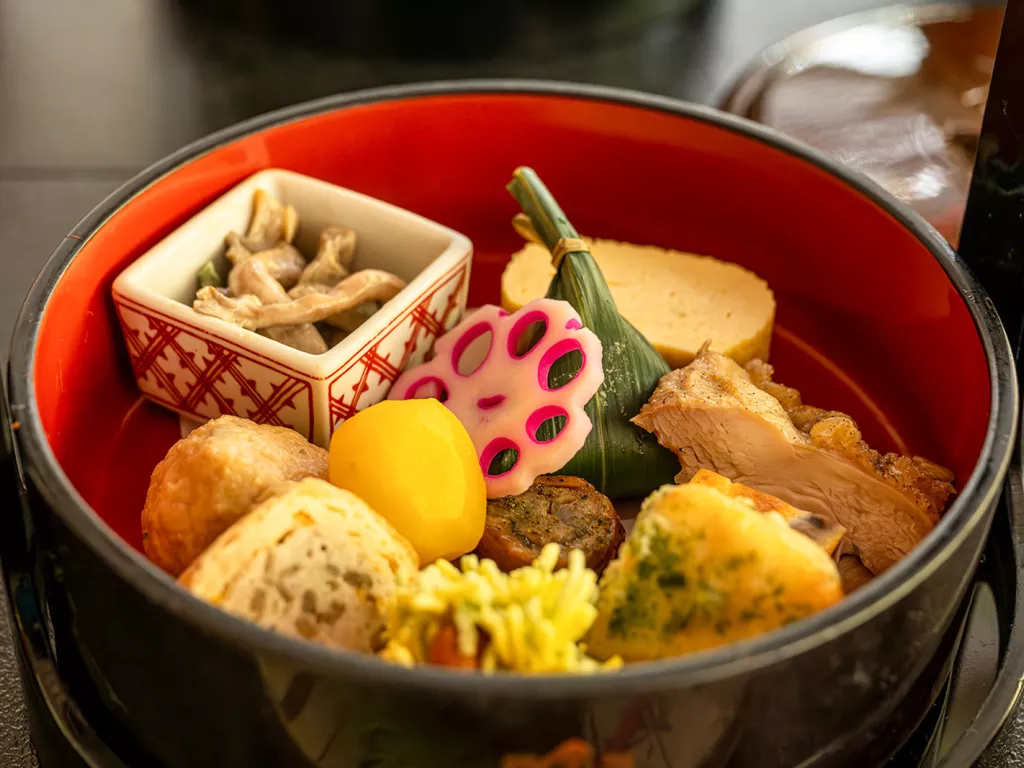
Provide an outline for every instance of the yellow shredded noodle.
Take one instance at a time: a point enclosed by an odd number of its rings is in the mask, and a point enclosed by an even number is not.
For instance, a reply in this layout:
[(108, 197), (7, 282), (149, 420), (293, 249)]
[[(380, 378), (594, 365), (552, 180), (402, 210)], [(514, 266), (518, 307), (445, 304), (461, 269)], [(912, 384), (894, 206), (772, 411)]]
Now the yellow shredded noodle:
[(584, 552), (577, 550), (569, 552), (567, 568), (555, 571), (560, 549), (557, 544), (547, 544), (533, 564), (505, 574), (492, 561), (468, 555), (460, 559), (461, 570), (441, 559), (421, 571), (412, 583), (400, 587), (388, 611), (389, 641), (381, 657), (404, 666), (428, 662), (432, 641), (446, 624), (455, 625), (459, 654), (471, 658), (477, 657), (482, 634), (488, 638), (479, 662), (483, 672), (509, 671), (527, 674), (568, 673), (589, 673), (622, 665), (618, 657), (603, 663), (587, 656), (580, 641), (596, 618), (597, 575), (586, 567)]

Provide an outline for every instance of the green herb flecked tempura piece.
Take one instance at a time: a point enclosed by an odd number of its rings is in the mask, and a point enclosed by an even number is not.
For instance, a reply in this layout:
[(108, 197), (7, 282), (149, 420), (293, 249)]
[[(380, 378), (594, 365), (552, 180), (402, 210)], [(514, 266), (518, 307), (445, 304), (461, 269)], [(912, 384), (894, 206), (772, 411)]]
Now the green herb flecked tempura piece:
[(587, 639), (589, 652), (602, 659), (619, 653), (626, 661), (650, 660), (706, 649), (762, 633), (804, 617), (830, 605), (843, 597), (839, 575), (833, 560), (810, 539), (791, 529), (781, 517), (762, 514), (746, 499), (731, 497), (716, 489), (700, 485), (665, 486), (646, 499), (635, 526), (617, 560), (609, 566), (600, 582), (599, 615)]

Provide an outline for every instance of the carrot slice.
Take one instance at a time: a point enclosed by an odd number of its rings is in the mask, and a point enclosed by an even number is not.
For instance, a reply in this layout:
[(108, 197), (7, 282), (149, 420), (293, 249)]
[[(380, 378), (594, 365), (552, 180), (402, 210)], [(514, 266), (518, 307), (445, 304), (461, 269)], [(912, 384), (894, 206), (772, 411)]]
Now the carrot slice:
[(429, 655), (429, 664), (458, 669), (474, 669), (478, 667), (478, 659), (464, 656), (459, 652), (457, 631), (453, 625), (447, 623), (438, 633), (431, 645)]

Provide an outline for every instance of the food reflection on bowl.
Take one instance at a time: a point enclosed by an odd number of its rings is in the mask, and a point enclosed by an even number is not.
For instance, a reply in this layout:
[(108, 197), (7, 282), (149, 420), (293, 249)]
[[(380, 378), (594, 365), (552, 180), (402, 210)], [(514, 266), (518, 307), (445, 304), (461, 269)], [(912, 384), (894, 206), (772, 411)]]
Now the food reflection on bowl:
[[(331, 739), (322, 714), (359, 759), (401, 743), (449, 765), (498, 763), (502, 755), (545, 755), (584, 733), (596, 754), (628, 754), (644, 767), (662, 736), (696, 745), (690, 765), (722, 749), (740, 766), (774, 754), (781, 765), (800, 764), (834, 743), (864, 754), (889, 749), (906, 723), (888, 719), (940, 643), (975, 562), (1010, 451), (1016, 403), (1009, 345), (977, 286), (934, 232), (873, 187), (814, 153), (741, 120), (655, 98), (534, 84), (490, 92), (485, 85), (437, 86), (356, 97), (247, 127), (172, 168), (67, 245), (75, 257), (39, 282), (12, 358), (12, 394), (37, 530), (62, 572), (47, 584), (54, 625), (64, 664), (86, 656), (98, 699), (164, 764), (183, 767), (214, 750), (227, 764), (292, 759), (305, 724), (316, 721), (320, 747)], [(181, 437), (176, 415), (142, 402), (114, 322), (109, 282), (181, 223), (266, 164), (341, 184), (466, 232), (475, 246), (468, 312), (434, 344), (435, 357), (389, 372), (389, 398), (344, 415), (327, 467), (242, 505), (195, 562), (221, 564), (196, 597), (141, 558), (140, 517), (153, 468)], [(710, 256), (757, 277), (761, 306), (731, 344), (716, 341), (721, 320), (702, 315), (694, 292), (672, 319), (673, 297), (644, 280), (646, 298), (619, 307), (591, 250), (611, 240), (657, 258), (671, 284), (693, 286), (671, 270), (673, 252)], [(502, 274), (525, 238), (552, 254), (545, 293), (502, 308)], [(706, 331), (712, 345), (662, 344), (693, 359), (669, 362), (640, 326), (674, 334), (677, 320)], [(344, 544), (359, 519), (388, 532), (392, 556)], [(688, 711), (718, 701), (712, 734), (688, 734), (689, 720), (655, 715)], [(269, 561), (274, 604), (250, 589)], [(461, 370), (462, 354), (489, 334), (493, 348)], [(837, 560), (857, 563), (870, 581), (846, 581)], [(505, 562), (472, 553), (486, 534)], [(94, 471), (100, 454), (121, 468), (116, 477)], [(705, 306), (735, 316), (728, 292)], [(361, 621), (340, 635), (342, 607)], [(189, 267), (190, 294), (209, 252)], [(606, 158), (600, 168), (568, 161), (576, 156)], [(232, 229), (245, 231), (252, 195)], [(554, 448), (563, 437), (572, 448), (567, 462)], [(258, 670), (276, 669), (272, 694)], [(831, 683), (808, 697), (808, 679)], [(173, 706), (180, 718), (145, 717)], [(272, 341), (238, 327), (249, 343)], [(81, 382), (68, 397), (60, 381)], [(637, 496), (648, 501), (632, 521)]]

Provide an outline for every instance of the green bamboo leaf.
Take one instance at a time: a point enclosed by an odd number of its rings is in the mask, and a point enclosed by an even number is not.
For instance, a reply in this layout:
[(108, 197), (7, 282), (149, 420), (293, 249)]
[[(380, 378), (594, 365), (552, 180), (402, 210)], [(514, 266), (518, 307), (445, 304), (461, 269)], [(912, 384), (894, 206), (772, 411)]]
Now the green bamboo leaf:
[[(565, 255), (549, 287), (547, 298), (567, 301), (579, 314), (584, 325), (598, 336), (603, 346), (604, 382), (585, 409), (594, 426), (583, 447), (559, 472), (584, 478), (613, 500), (645, 496), (661, 485), (671, 481), (680, 468), (674, 454), (659, 445), (653, 436), (629, 422), (649, 399), (660, 379), (672, 370), (649, 342), (619, 313), (600, 269), (590, 253), (584, 250), (571, 252)], [(553, 251), (560, 240), (580, 237), (546, 187), (531, 168), (518, 168), (508, 188), (530, 221), (536, 234), (548, 249)], [(553, 367), (552, 382), (555, 386), (571, 380), (579, 366), (566, 356)], [(553, 436), (552, 427), (544, 438)]]

